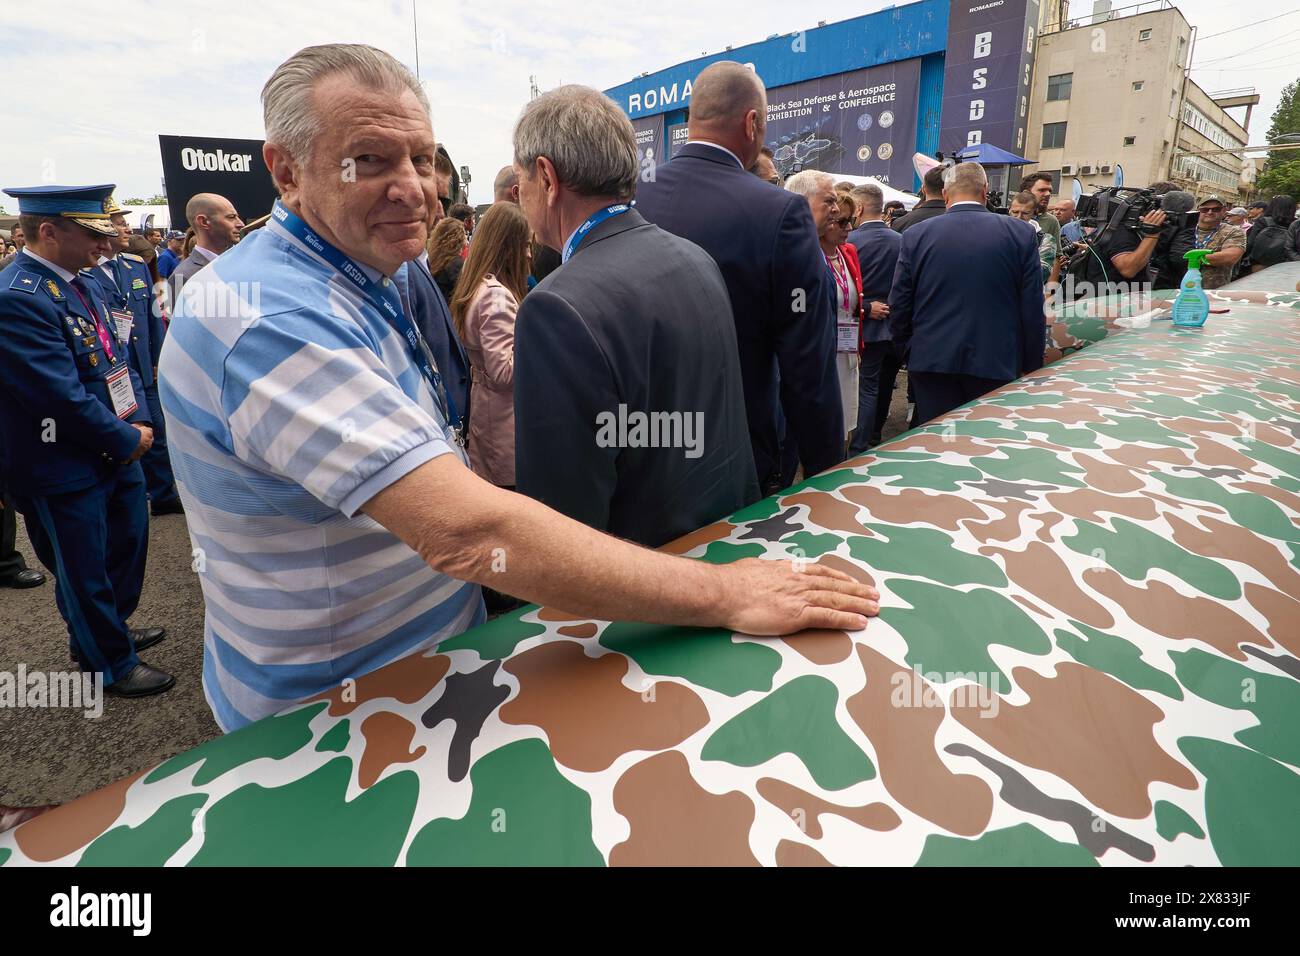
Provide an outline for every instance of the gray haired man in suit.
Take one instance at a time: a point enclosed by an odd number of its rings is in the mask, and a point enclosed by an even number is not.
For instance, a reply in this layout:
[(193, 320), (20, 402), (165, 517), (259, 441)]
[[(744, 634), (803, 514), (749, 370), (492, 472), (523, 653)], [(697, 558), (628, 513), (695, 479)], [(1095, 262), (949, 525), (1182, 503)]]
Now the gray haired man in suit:
[(214, 193), (200, 193), (192, 197), (186, 205), (186, 218), (194, 230), (196, 242), (192, 253), (178, 265), (169, 278), (172, 304), (178, 302), (181, 291), (188, 280), (210, 262), (237, 242), (244, 224), (229, 199)]
[(633, 127), (619, 108), (599, 91), (571, 84), (546, 93), (526, 106), (513, 135), (521, 206), (540, 242), (561, 250), (563, 264), (525, 297), (517, 317), (515, 370), (516, 476), (518, 490), (588, 525), (643, 544), (656, 546), (729, 514), (760, 497), (746, 418), (736, 337), (726, 285), (714, 261), (700, 247), (648, 223), (631, 205), (641, 168)]

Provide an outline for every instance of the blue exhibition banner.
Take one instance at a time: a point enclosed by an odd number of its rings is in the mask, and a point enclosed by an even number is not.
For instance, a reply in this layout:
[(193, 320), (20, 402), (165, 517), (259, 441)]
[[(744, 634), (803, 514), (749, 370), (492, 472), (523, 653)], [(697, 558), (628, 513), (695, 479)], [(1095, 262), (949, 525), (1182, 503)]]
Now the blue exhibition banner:
[(644, 168), (646, 158), (652, 165), (661, 162), (664, 126), (664, 117), (660, 115), (632, 119), (631, 122), (635, 133), (638, 156)]
[(873, 177), (908, 190), (913, 182), (912, 155), (916, 138), (920, 59), (913, 59), (822, 77), (768, 90), (766, 143), (773, 150), (776, 167), (784, 178), (801, 169), (815, 169), (831, 173)]
[(667, 127), (667, 133), (669, 154), (668, 159), (675, 157), (682, 147), (687, 143), (689, 138), (688, 131), (688, 124), (683, 122), (671, 125)]
[(947, 154), (978, 143), (987, 143), (1023, 156), (1036, 35), (1041, 0), (950, 0), (939, 148)]

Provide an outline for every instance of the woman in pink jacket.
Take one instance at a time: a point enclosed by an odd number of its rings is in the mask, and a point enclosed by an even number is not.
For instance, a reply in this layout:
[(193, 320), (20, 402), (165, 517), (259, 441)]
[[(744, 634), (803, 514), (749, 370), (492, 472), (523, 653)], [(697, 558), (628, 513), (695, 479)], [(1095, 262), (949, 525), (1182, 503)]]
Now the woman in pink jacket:
[(471, 408), (468, 449), (473, 471), (497, 486), (512, 488), (515, 484), (515, 440), (513, 399), (514, 329), (518, 304), (527, 290), (527, 279), (530, 269), (530, 231), (522, 210), (512, 203), (495, 203), (479, 222), (451, 302), (453, 322), (471, 363)]

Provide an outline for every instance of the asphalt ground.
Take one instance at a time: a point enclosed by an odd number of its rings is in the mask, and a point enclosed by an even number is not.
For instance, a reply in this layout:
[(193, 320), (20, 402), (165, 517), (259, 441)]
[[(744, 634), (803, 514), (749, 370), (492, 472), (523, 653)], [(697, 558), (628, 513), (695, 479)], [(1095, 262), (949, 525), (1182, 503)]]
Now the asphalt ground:
[[(64, 803), (128, 775), (153, 766), (220, 734), (204, 697), (201, 682), (203, 654), (203, 600), (197, 576), (191, 568), (191, 546), (183, 515), (151, 518), (148, 560), (140, 604), (130, 623), (134, 627), (164, 626), (169, 634), (164, 642), (142, 653), (142, 661), (176, 676), (176, 685), (163, 695), (133, 700), (104, 696), (102, 714), (92, 719), (80, 709), (0, 707), (0, 806), (21, 807)], [(28, 590), (0, 589), (0, 673), (18, 674), (21, 664), (28, 672), (67, 672), (74, 669), (68, 657), (68, 633), (56, 606), (53, 579), (48, 574), (46, 585)], [(906, 373), (900, 373), (884, 434), (887, 439), (906, 429)], [(19, 517), (18, 546), (30, 566), (39, 569)]]

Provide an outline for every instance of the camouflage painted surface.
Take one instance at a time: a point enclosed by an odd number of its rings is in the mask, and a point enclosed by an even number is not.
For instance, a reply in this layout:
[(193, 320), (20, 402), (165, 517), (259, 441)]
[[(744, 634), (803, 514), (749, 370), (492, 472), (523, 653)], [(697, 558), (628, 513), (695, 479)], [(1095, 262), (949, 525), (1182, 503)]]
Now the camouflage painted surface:
[(780, 639), (573, 619), (561, 611), (531, 607), (387, 667), (329, 695), (206, 744), (0, 835), (0, 864), (644, 864), (1133, 865), (1300, 864), (1300, 295), (1216, 294), (1231, 311), (1198, 330), (1176, 330), (1166, 321), (1106, 339), (942, 419), (668, 546), (672, 551), (719, 563), (754, 554), (821, 562), (876, 584), (883, 612), (862, 633), (812, 632)]

